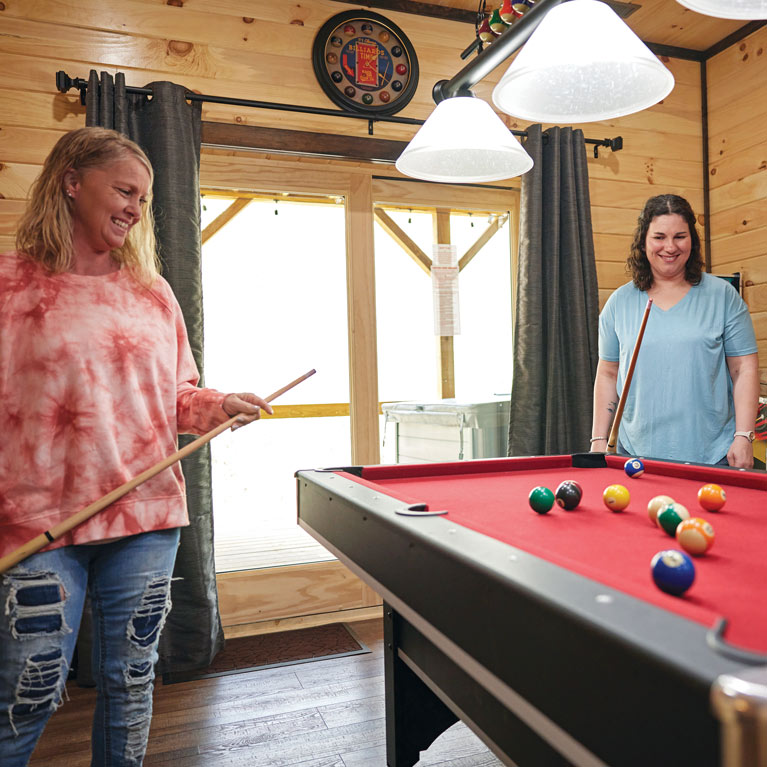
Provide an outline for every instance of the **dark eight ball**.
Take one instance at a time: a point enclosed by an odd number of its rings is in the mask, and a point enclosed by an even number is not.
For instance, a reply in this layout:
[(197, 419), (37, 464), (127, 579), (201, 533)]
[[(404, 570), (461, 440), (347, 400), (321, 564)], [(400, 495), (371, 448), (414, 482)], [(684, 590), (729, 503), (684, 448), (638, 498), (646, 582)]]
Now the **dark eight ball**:
[(566, 510), (573, 510), (578, 506), (582, 498), (582, 492), (579, 485), (573, 481), (564, 481), (556, 488), (555, 499), (558, 505)]

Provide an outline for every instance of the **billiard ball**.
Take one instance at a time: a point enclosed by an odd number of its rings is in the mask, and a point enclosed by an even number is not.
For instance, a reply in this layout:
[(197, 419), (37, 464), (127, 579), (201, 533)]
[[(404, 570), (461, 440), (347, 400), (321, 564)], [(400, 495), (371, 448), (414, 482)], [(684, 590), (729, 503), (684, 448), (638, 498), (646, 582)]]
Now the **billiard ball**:
[(695, 576), (695, 568), (691, 559), (686, 553), (673, 549), (661, 551), (655, 554), (651, 561), (651, 574), (656, 585), (664, 592), (677, 596), (683, 594), (693, 583)]
[(724, 506), (726, 499), (725, 491), (719, 486), (715, 484), (706, 484), (700, 488), (697, 495), (698, 501), (702, 508), (708, 511), (718, 511)]
[(554, 493), (548, 488), (543, 486), (539, 486), (532, 489), (528, 498), (531, 508), (539, 514), (545, 514), (551, 509), (554, 503)]
[(636, 478), (641, 477), (644, 472), (644, 464), (639, 458), (633, 458), (626, 461), (624, 465), (624, 471), (629, 477)]
[(621, 511), (627, 507), (630, 501), (630, 495), (628, 490), (622, 485), (615, 484), (606, 487), (603, 493), (603, 500), (608, 509), (614, 511)]
[(675, 501), (670, 496), (664, 495), (659, 495), (652, 498), (648, 504), (647, 509), (649, 519), (653, 524), (657, 524), (657, 514), (660, 509), (673, 503)]
[(658, 512), (656, 520), (659, 527), (671, 536), (675, 536), (678, 525), (683, 521), (690, 518), (689, 512), (683, 505), (673, 501), (672, 503), (660, 509)]
[(570, 480), (566, 480), (559, 484), (555, 492), (555, 499), (558, 505), (566, 510), (573, 510), (578, 506), (582, 498), (582, 491), (578, 483)]
[(697, 517), (694, 517), (680, 522), (676, 530), (676, 538), (678, 543), (686, 552), (695, 556), (701, 555), (707, 552), (713, 544), (715, 535), (713, 528), (707, 521)]

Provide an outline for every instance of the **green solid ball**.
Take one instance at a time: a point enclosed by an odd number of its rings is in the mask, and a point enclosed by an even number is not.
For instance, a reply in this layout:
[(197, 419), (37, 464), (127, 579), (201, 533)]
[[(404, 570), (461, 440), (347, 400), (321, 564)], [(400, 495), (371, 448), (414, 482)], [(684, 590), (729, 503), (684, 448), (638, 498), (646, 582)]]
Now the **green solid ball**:
[(669, 535), (673, 537), (675, 536), (677, 527), (683, 520), (682, 516), (677, 511), (671, 504), (659, 510), (657, 517), (657, 521), (660, 527)]
[(539, 514), (547, 513), (553, 506), (555, 498), (554, 493), (548, 488), (543, 486), (539, 486), (532, 489), (528, 498), (531, 508)]

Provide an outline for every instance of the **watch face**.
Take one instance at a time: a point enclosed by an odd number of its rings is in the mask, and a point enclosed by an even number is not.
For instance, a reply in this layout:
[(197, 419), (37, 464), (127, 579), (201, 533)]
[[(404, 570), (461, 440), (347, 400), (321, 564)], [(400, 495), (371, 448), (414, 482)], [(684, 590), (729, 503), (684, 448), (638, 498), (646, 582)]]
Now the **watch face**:
[(360, 10), (340, 13), (328, 20), (319, 31), (313, 44), (313, 66), (320, 85), (331, 100), (345, 110), (369, 114), (391, 115), (400, 110), (413, 98), (418, 82), (418, 64), (414, 48), (403, 32), (389, 20), (375, 13)]

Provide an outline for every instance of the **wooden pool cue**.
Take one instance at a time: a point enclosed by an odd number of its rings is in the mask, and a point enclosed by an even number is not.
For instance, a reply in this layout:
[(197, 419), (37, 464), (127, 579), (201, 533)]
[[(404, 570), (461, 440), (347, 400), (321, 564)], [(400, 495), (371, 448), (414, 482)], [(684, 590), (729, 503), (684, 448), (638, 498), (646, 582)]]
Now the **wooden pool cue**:
[[(107, 494), (98, 500), (67, 518), (0, 559), (0, 575), (27, 557), (45, 547), (143, 483), (197, 450), (218, 435), (235, 424), (244, 414), (238, 413), (205, 434)], [(313, 369), (265, 398), (265, 402), (270, 402), (308, 378), (317, 371)]]
[(608, 439), (606, 452), (613, 454), (617, 452), (617, 443), (619, 427), (633, 375), (639, 351), (653, 301), (651, 297), (648, 301), (642, 320), (626, 376), (616, 412)]

